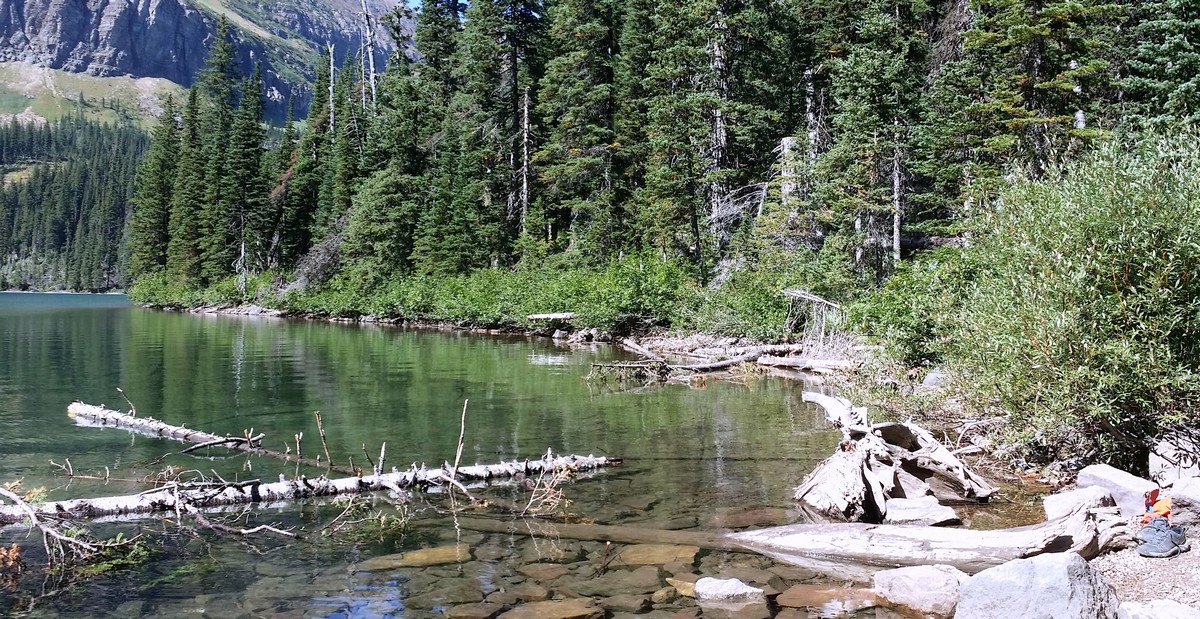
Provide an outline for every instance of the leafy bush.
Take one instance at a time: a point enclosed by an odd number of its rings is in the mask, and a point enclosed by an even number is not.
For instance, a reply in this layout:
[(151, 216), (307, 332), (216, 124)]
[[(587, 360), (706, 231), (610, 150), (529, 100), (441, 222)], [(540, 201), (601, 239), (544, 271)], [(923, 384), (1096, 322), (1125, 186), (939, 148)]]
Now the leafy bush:
[(853, 303), (847, 309), (848, 323), (855, 331), (876, 339), (886, 345), (894, 357), (908, 365), (939, 364), (944, 361), (954, 324), (966, 296), (974, 285), (980, 266), (974, 258), (975, 254), (956, 248), (942, 248), (912, 262), (904, 263), (882, 287)]
[(1200, 399), (1200, 152), (1195, 135), (1172, 139), (1148, 139), (1136, 144), (1108, 143), (1077, 164), (1049, 170), (1041, 182), (1017, 182), (1003, 193), (992, 211), (978, 220), (979, 237), (970, 251), (983, 267), (953, 326), (951, 354), (964, 367), (975, 386), (977, 404), (1007, 410), (1013, 435), (1035, 455), (1095, 457), (1143, 470), (1148, 442), (1171, 424), (1198, 421), (1193, 407)]

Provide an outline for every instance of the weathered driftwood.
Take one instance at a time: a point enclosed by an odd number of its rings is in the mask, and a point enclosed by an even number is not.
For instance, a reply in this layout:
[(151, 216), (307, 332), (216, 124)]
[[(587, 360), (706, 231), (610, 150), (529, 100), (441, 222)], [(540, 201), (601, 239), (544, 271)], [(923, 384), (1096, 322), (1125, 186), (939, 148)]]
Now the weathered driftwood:
[(706, 363), (685, 365), (672, 365), (668, 366), (672, 371), (681, 372), (708, 372), (726, 369), (733, 367), (741, 363), (753, 362), (760, 357), (761, 353), (759, 350), (755, 349), (747, 353), (733, 358)]
[(952, 565), (968, 573), (975, 573), (1013, 559), (1051, 552), (1073, 551), (1090, 558), (1128, 538), (1121, 523), (1109, 514), (1082, 506), (1063, 518), (1033, 526), (990, 531), (850, 523), (797, 524), (733, 533), (720, 533), (701, 531), (669, 531), (628, 526), (550, 523), (543, 521), (513, 520), (504, 521), (461, 517), (456, 523), (464, 529), (556, 539), (560, 538), (632, 544), (671, 544), (695, 546), (704, 549), (765, 554), (778, 560), (817, 571), (834, 578), (867, 581), (875, 571), (907, 566), (945, 564)]
[(554, 313), (532, 314), (528, 315), (527, 319), (532, 321), (537, 320), (562, 321), (568, 321), (573, 320), (577, 315), (573, 312), (562, 312), (558, 313)]
[(298, 453), (288, 453), (264, 448), (261, 444), (263, 435), (237, 437), (233, 436), (221, 436), (198, 430), (168, 424), (150, 417), (137, 417), (121, 412), (77, 401), (68, 405), (67, 414), (78, 426), (114, 428), (153, 437), (172, 439), (193, 444), (185, 453), (206, 447), (222, 447), (257, 455), (266, 456), (319, 468), (325, 468), (351, 475), (357, 473), (348, 467), (303, 457)]
[(664, 361), (663, 357), (642, 346), (630, 338), (626, 338), (621, 340), (620, 344), (625, 348), (641, 356), (653, 361)]
[[(232, 483), (174, 484), (140, 494), (59, 501), (43, 503), (36, 507), (36, 516), (42, 516), (79, 519), (183, 511), (187, 508), (202, 509), (229, 505), (286, 501), (306, 498), (389, 490), (394, 491), (437, 486), (458, 485), (465, 482), (505, 479), (520, 475), (532, 477), (566, 470), (583, 471), (618, 465), (622, 460), (613, 458), (575, 455), (555, 457), (548, 454), (545, 458), (488, 465), (460, 466), (452, 479), (448, 465), (437, 469), (414, 465), (408, 471), (336, 479), (300, 477), (296, 479), (267, 483), (255, 480)], [(28, 514), (16, 505), (0, 505), (0, 527), (20, 523)]]
[(855, 523), (802, 524), (782, 526), (730, 534), (729, 538), (756, 552), (793, 564), (819, 570), (831, 575), (865, 582), (874, 571), (914, 565), (951, 565), (967, 573), (975, 573), (1011, 560), (1045, 553), (1072, 551), (1090, 559), (1126, 538), (1120, 522), (1081, 505), (1070, 514), (1060, 519), (1032, 526), (988, 531), (934, 527), (917, 527)]
[(925, 430), (912, 423), (895, 423), (869, 424), (865, 408), (852, 406), (846, 399), (805, 391), (804, 400), (819, 404), (825, 409), (827, 418), (844, 432), (845, 437), (835, 454), (818, 465), (795, 490), (794, 498), (812, 519), (882, 522), (887, 513), (887, 500), (893, 498), (915, 498), (932, 494), (941, 502), (984, 501), (998, 490), (970, 470)]
[(843, 360), (816, 359), (803, 357), (773, 356), (764, 354), (756, 360), (758, 364), (773, 367), (785, 367), (808, 371), (842, 371), (856, 369), (860, 364), (856, 362)]

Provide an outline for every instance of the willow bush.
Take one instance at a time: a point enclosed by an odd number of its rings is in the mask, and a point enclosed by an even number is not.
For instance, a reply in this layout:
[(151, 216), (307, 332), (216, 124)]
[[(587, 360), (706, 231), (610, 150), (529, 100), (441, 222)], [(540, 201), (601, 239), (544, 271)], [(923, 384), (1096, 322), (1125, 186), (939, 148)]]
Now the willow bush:
[(1143, 470), (1149, 443), (1177, 423), (1196, 423), (1195, 405), (1200, 398), (1200, 170), (1200, 152), (1196, 135), (1104, 144), (1077, 163), (1048, 170), (1039, 181), (1014, 182), (977, 222), (978, 233), (969, 251), (982, 267), (967, 287), (961, 310), (948, 326), (950, 355), (965, 371), (979, 406), (1004, 411), (1012, 437), (1028, 456), (1059, 457), (1080, 456)]

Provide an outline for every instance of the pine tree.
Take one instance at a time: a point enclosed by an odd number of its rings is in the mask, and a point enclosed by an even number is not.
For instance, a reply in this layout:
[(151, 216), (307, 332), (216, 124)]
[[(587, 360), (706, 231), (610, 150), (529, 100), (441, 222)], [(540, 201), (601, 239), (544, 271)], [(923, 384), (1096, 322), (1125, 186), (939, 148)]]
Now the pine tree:
[(1118, 10), (1115, 5), (1099, 0), (1044, 2), (1040, 0), (977, 0), (972, 4), (976, 18), (966, 36), (967, 57), (983, 76), (983, 97), (966, 111), (979, 119), (986, 136), (982, 155), (1028, 164), (1036, 173), (1061, 153), (1076, 148), (1103, 133), (1097, 128), (1095, 115), (1114, 82), (1105, 50)]
[(129, 277), (135, 278), (141, 275), (159, 271), (166, 267), (170, 211), (173, 196), (180, 145), (176, 114), (172, 97), (168, 94), (159, 123), (153, 134), (151, 146), (137, 174), (136, 187), (132, 202), (133, 212), (131, 226)]

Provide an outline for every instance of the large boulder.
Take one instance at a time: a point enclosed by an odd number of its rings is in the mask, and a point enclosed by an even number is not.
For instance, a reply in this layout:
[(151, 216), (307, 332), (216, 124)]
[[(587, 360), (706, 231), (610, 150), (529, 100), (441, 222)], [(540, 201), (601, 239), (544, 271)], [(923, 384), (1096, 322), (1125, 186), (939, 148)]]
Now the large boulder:
[(1080, 471), (1077, 478), (1078, 488), (1099, 487), (1109, 492), (1125, 517), (1139, 517), (1146, 512), (1147, 505), (1153, 504), (1160, 492), (1157, 484), (1108, 465), (1099, 464), (1089, 466)]
[(1070, 514), (1082, 505), (1089, 508), (1108, 507), (1114, 506), (1115, 502), (1110, 492), (1100, 486), (1091, 486), (1078, 488), (1070, 491), (1047, 495), (1043, 499), (1043, 506), (1048, 520), (1053, 520)]
[(1171, 520), (1173, 524), (1187, 527), (1193, 531), (1200, 527), (1200, 477), (1191, 477), (1177, 480), (1171, 490)]
[(1118, 611), (1118, 619), (1195, 619), (1200, 616), (1200, 611), (1191, 607), (1173, 600), (1162, 599), (1146, 602), (1126, 602), (1121, 604)]
[(959, 597), (960, 585), (968, 579), (968, 575), (953, 567), (942, 565), (908, 567), (882, 571), (874, 574), (874, 592), (892, 606), (900, 606), (910, 609), (920, 616), (934, 615), (940, 617), (948, 617), (953, 614)]
[(1196, 459), (1200, 451), (1200, 447), (1186, 437), (1180, 436), (1161, 440), (1151, 449), (1148, 459), (1148, 466), (1150, 478), (1163, 486), (1167, 486), (1180, 479), (1196, 476), (1200, 475), (1200, 463)]
[(955, 619), (1052, 619), (1067, 618), (1092, 619), (1116, 619), (1119, 602), (1112, 586), (1078, 554), (1068, 552), (1041, 555), (1028, 559), (1018, 559), (980, 572), (962, 584)]

